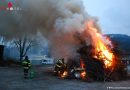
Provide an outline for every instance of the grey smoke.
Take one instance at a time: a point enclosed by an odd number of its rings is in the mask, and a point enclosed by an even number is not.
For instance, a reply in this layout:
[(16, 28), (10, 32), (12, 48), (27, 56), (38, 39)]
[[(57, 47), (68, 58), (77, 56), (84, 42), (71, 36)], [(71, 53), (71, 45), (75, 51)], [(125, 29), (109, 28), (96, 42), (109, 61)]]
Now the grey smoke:
[(10, 12), (8, 11), (4, 11), (0, 13), (0, 35), (3, 36), (8, 39), (12, 39), (21, 36), (25, 35), (30, 35), (35, 36), (36, 33), (39, 32), (47, 39), (49, 44), (50, 44), (52, 52), (52, 55), (58, 58), (64, 57), (68, 57), (77, 56), (77, 55), (76, 51), (79, 45), (79, 43), (74, 37), (74, 36), (76, 32), (81, 33), (84, 31), (84, 24), (90, 17), (86, 11), (85, 13), (85, 11), (82, 0), (16, 0), (18, 1), (13, 4), (16, 6), (18, 6), (22, 8), (22, 10), (20, 11), (14, 11)]

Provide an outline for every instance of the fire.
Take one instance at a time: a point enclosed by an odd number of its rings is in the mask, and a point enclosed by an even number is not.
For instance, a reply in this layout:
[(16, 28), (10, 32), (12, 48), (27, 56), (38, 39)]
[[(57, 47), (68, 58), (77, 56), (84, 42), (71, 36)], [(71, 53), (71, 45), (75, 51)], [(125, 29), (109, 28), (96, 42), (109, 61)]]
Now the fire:
[(94, 57), (100, 60), (103, 60), (104, 63), (106, 68), (108, 68), (112, 66), (113, 64), (114, 55), (111, 51), (110, 45), (111, 46), (112, 46), (111, 42), (107, 37), (103, 37), (103, 35), (99, 32), (97, 31), (99, 31), (97, 27), (95, 26), (94, 21), (90, 20), (92, 21), (87, 22), (87, 29), (91, 35), (92, 39), (92, 42), (94, 46), (94, 55), (95, 53)]
[(85, 67), (85, 65), (82, 59), (80, 59), (80, 66), (83, 70)]
[(62, 75), (60, 76), (63, 78), (67, 77), (68, 73), (67, 71), (64, 71)]
[(84, 79), (86, 78), (86, 72), (84, 71), (80, 73), (81, 78)]
[(82, 58), (81, 60), (80, 58), (80, 66), (83, 70), (80, 74), (81, 78), (84, 80), (85, 79), (87, 75), (86, 76), (85, 65)]

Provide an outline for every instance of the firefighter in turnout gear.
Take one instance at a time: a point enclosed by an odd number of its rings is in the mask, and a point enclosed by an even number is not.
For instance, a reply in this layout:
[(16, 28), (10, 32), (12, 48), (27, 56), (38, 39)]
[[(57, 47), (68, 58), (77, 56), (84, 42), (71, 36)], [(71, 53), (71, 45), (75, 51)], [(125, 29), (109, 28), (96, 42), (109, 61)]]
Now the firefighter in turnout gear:
[(57, 60), (56, 64), (54, 68), (54, 73), (57, 75), (59, 71), (62, 71), (66, 66), (64, 62), (64, 58), (62, 59)]
[(31, 68), (31, 64), (28, 58), (28, 57), (27, 55), (23, 61), (22, 60), (22, 65), (24, 69), (24, 78), (27, 79), (28, 77), (29, 69)]

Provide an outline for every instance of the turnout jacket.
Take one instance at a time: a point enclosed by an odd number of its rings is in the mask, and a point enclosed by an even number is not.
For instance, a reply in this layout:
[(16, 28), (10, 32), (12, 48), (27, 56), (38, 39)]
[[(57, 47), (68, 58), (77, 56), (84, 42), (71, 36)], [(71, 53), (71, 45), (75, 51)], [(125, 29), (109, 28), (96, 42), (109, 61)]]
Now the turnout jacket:
[(31, 64), (29, 60), (23, 60), (22, 63), (22, 67), (23, 65), (24, 69), (29, 69), (31, 66)]

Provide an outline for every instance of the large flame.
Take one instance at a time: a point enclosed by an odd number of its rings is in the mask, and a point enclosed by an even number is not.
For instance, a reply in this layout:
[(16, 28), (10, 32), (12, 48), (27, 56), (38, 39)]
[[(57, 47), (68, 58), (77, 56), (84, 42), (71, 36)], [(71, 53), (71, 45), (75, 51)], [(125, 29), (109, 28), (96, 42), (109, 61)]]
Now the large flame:
[(111, 51), (111, 47), (112, 45), (110, 40), (105, 36), (104, 36), (99, 32), (97, 31), (99, 31), (97, 27), (95, 26), (94, 21), (90, 20), (92, 21), (87, 22), (87, 29), (91, 35), (92, 39), (92, 42), (94, 46), (94, 57), (100, 60), (103, 60), (104, 63), (106, 68), (108, 68), (112, 66), (113, 64), (114, 55), (113, 54)]

